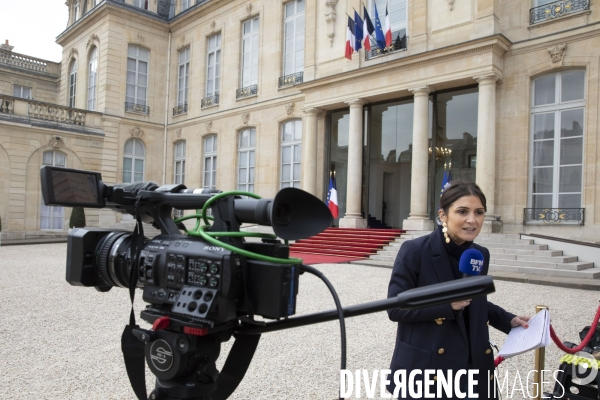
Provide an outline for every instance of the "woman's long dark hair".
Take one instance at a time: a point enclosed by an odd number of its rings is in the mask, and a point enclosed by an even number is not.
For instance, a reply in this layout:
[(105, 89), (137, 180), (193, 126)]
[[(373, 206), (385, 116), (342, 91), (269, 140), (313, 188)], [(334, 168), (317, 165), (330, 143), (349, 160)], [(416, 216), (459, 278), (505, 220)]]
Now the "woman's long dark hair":
[(486, 198), (478, 185), (473, 182), (453, 181), (443, 192), (440, 201), (440, 207), (447, 216), (450, 207), (454, 202), (463, 197), (472, 195), (479, 198), (483, 206), (485, 211), (487, 211), (486, 202)]

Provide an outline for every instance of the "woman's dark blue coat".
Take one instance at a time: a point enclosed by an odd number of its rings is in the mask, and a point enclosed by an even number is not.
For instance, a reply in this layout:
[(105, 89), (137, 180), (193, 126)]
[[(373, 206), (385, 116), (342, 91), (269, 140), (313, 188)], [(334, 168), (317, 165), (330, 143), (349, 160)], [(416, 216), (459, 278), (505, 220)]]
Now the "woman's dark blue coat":
[[(470, 333), (467, 337), (462, 311), (456, 316), (449, 304), (413, 310), (392, 309), (388, 311), (390, 319), (398, 323), (396, 342), (390, 368), (393, 374), (389, 376), (391, 383), (387, 390), (394, 392), (393, 373), (397, 370), (405, 369), (407, 378), (413, 369), (437, 369), (454, 371), (468, 368), (469, 352), (471, 356), (471, 369), (479, 369), (477, 390), (481, 399), (494, 398), (495, 394), (492, 377), (494, 368), (493, 352), (489, 342), (488, 324), (508, 334), (511, 328), (510, 323), (514, 315), (488, 301), (486, 296), (473, 299), (464, 312), (468, 312)], [(454, 280), (455, 276), (440, 230), (435, 230), (429, 235), (406, 242), (402, 245), (395, 261), (388, 291), (388, 298), (410, 289)], [(489, 268), (490, 254), (486, 248), (473, 243), (471, 247), (481, 251), (484, 256), (484, 264), (481, 274), (486, 276)], [(488, 384), (492, 385), (488, 393)]]

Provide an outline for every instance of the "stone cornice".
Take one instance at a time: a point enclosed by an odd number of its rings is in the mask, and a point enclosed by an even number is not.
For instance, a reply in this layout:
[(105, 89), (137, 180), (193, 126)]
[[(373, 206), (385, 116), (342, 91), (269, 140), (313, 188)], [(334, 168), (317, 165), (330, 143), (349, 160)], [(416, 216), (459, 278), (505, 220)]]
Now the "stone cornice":
[(597, 26), (600, 22), (598, 23), (592, 24), (568, 30), (556, 32), (536, 38), (529, 39), (522, 41), (515, 42), (504, 56), (510, 57), (540, 50), (546, 50), (549, 43), (569, 43), (594, 38), (598, 38), (600, 35), (600, 31)]
[(471, 54), (485, 52), (496, 52), (502, 55), (510, 48), (511, 43), (507, 38), (502, 35), (495, 35), (493, 36), (479, 39), (410, 56), (387, 63), (379, 64), (350, 71), (344, 73), (326, 77), (297, 85), (295, 86), (303, 92), (308, 92), (312, 90), (320, 90), (329, 86), (351, 83), (358, 80), (381, 75), (385, 75), (405, 69), (414, 68), (424, 65), (429, 65), (460, 57), (467, 56)]
[(81, 17), (78, 21), (71, 25), (67, 29), (57, 36), (56, 40), (57, 44), (61, 45), (86, 31), (90, 25), (108, 15), (112, 14), (121, 16), (125, 13), (131, 13), (140, 17), (137, 21), (141, 23), (145, 23), (159, 31), (162, 25), (165, 35), (168, 31), (168, 21), (156, 14), (148, 11), (140, 9), (132, 5), (112, 0), (104, 0), (104, 3), (97, 8)]

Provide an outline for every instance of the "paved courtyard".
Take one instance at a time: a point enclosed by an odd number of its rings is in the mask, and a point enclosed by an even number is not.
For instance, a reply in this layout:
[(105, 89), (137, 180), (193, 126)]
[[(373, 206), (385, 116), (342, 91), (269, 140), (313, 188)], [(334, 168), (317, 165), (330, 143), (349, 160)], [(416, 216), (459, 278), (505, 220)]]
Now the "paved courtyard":
[[(120, 348), (120, 337), (129, 315), (128, 291), (116, 288), (107, 293), (100, 293), (93, 289), (70, 286), (65, 280), (66, 244), (40, 244), (36, 245), (0, 247), (0, 388), (0, 399), (134, 399), (125, 371)], [(230, 399), (336, 399), (338, 394), (340, 357), (339, 323), (335, 321), (296, 329), (264, 334), (245, 378)], [(537, 304), (547, 305), (550, 309), (553, 325), (560, 338), (579, 343), (578, 332), (592, 321), (599, 301), (598, 292), (498, 281), (495, 292), (488, 299), (514, 313), (532, 315)], [(394, 344), (395, 324), (389, 321), (385, 312), (347, 319), (348, 369), (388, 369)], [(317, 265), (332, 282), (344, 306), (385, 298), (391, 269), (352, 265)], [(332, 309), (334, 303), (325, 285), (315, 277), (305, 274), (300, 279), (297, 315)], [(525, 384), (527, 372), (533, 368), (534, 353), (530, 352), (505, 361), (498, 372), (502, 378), (508, 372), (512, 384), (518, 370)], [(546, 369), (555, 370), (563, 353), (552, 343), (546, 352)], [(492, 338), (499, 346), (503, 343), (505, 335), (492, 329)], [(230, 341), (222, 346), (219, 369), (231, 345)], [(136, 308), (138, 316), (144, 305), (138, 290)], [(147, 374), (148, 387), (153, 386), (152, 376)], [(511, 398), (523, 398), (520, 392), (513, 392)], [(546, 385), (545, 391), (551, 390), (551, 385)]]

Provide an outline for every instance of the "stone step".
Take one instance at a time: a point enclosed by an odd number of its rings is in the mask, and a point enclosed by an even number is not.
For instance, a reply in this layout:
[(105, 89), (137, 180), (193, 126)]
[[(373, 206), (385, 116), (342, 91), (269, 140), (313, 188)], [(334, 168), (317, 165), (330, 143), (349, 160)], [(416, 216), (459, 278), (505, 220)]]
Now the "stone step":
[(371, 260), (381, 261), (392, 262), (392, 264), (395, 260), (396, 258), (395, 254), (394, 256), (383, 255), (375, 254), (377, 255), (372, 255), (368, 258)]
[(372, 266), (381, 267), (387, 267), (392, 268), (393, 266), (393, 262), (381, 261), (374, 260), (368, 259), (363, 260), (351, 261), (350, 262), (351, 264), (355, 264)]
[(507, 239), (485, 238), (478, 238), (474, 242), (486, 247), (489, 244), (514, 244), (529, 245), (534, 244), (534, 239)]
[(546, 245), (526, 244), (527, 245), (513, 244), (488, 243), (487, 243), (483, 246), (491, 250), (492, 248), (507, 249), (513, 249), (534, 250), (547, 250), (548, 246)]
[(491, 257), (493, 259), (514, 260), (527, 261), (531, 261), (561, 263), (569, 263), (578, 261), (578, 256), (542, 256), (538, 255), (506, 254), (492, 254)]
[(518, 266), (501, 265), (495, 264), (490, 264), (490, 270), (489, 274), (493, 276), (495, 271), (504, 272), (526, 274), (530, 274), (543, 275), (557, 277), (577, 278), (588, 279), (600, 279), (600, 267), (596, 267), (578, 271), (548, 268), (541, 268)]
[(513, 239), (520, 239), (520, 234), (509, 234), (491, 233), (487, 233), (481, 232), (478, 236), (478, 238), (486, 238)]
[(579, 271), (587, 269), (593, 268), (593, 263), (585, 262), (578, 262), (580, 261), (566, 263), (550, 262), (529, 261), (515, 260), (507, 260), (491, 258), (490, 264), (511, 266), (516, 267), (543, 268), (541, 269), (558, 269)]
[(559, 250), (538, 250), (516, 249), (489, 248), (490, 254), (493, 256), (497, 254), (504, 254), (527, 255), (532, 255), (549, 257), (558, 256), (562, 256), (563, 252)]

